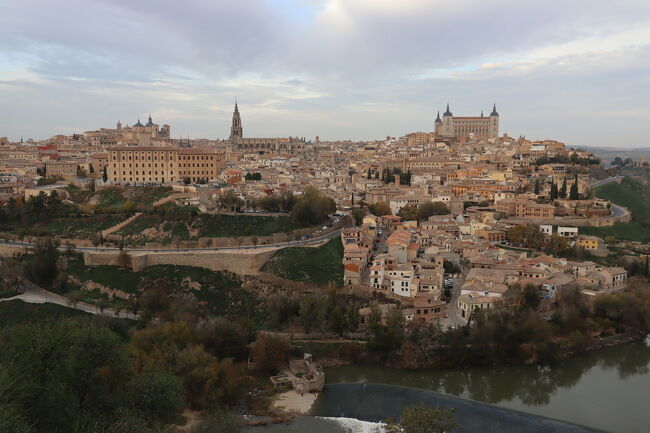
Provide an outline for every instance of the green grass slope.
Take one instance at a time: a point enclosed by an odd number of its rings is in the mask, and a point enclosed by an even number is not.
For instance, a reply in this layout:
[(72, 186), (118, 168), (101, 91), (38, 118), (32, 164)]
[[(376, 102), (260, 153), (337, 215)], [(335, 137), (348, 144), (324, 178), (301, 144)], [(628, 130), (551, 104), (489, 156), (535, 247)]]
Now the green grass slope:
[(609, 227), (585, 227), (580, 229), (581, 234), (594, 235), (602, 237), (606, 237), (610, 236), (622, 240), (627, 240), (645, 242), (650, 242), (650, 228), (646, 227), (650, 222), (650, 190), (645, 186), (629, 177), (625, 177), (620, 184), (615, 182), (600, 186), (595, 189), (595, 195), (629, 209), (632, 213), (632, 222), (628, 223), (617, 223)]
[(338, 284), (342, 284), (343, 278), (343, 267), (342, 263), (343, 253), (343, 247), (340, 238), (335, 238), (326, 244), (316, 248), (286, 248), (281, 250), (270, 260), (263, 267), (262, 271), (290, 280), (326, 284), (330, 282), (334, 282)]

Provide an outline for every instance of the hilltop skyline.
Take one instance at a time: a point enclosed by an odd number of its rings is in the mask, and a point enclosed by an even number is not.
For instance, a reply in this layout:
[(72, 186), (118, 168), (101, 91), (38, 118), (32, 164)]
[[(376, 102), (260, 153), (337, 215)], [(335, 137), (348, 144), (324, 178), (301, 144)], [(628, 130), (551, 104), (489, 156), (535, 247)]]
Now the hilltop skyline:
[(150, 113), (154, 118), (174, 125), (174, 137), (228, 138), (231, 109), (237, 98), (249, 136), (319, 136), (323, 139), (379, 139), (415, 131), (432, 131), (436, 112), (448, 103), (457, 115), (477, 116), (496, 102), (503, 115), (501, 130), (514, 136), (565, 141), (570, 146), (605, 146), (640, 147), (648, 145), (647, 73), (650, 62), (650, 5), (640, 1), (622, 1), (613, 12), (609, 5), (584, 2), (531, 4), (509, 1), (485, 3), (474, 1), (459, 2), (339, 0), (262, 0), (184, 4), (142, 1), (132, 5), (115, 0), (45, 2), (45, 0), (6, 4), (0, 20), (0, 94), (4, 102), (0, 108), (0, 136), (40, 139), (114, 124), (118, 120), (130, 124)]

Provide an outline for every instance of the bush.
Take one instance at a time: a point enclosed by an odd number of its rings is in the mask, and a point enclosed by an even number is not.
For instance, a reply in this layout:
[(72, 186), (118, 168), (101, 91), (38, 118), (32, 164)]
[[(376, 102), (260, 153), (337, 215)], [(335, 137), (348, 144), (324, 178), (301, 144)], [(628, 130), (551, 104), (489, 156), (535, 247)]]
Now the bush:
[(255, 363), (255, 367), (257, 371), (275, 374), (287, 365), (290, 348), (289, 340), (284, 336), (267, 333), (262, 333), (253, 344), (252, 349), (253, 358)]
[(150, 372), (135, 377), (128, 386), (127, 397), (128, 406), (142, 413), (148, 418), (156, 419), (169, 422), (173, 421), (179, 413), (183, 405), (182, 380), (168, 373), (156, 372)]

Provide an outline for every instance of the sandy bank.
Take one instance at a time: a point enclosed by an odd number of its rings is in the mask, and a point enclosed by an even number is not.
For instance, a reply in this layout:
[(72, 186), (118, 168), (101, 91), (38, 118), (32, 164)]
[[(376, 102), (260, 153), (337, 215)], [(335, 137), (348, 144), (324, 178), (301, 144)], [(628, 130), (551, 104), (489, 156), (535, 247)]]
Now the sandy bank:
[(291, 390), (277, 395), (272, 405), (274, 409), (288, 412), (294, 414), (306, 414), (312, 407), (318, 395), (317, 393), (304, 393), (303, 395), (293, 390)]

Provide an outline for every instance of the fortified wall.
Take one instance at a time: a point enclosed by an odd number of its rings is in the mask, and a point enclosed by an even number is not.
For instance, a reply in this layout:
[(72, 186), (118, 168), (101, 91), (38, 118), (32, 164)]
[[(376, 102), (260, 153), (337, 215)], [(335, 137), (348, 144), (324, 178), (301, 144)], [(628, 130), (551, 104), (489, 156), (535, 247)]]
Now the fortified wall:
[(84, 252), (84, 263), (88, 266), (108, 265), (129, 267), (134, 271), (140, 271), (146, 267), (157, 265), (172, 265), (201, 267), (214, 271), (227, 271), (243, 275), (257, 275), (262, 266), (278, 251), (274, 249), (258, 252), (248, 251), (244, 252), (222, 251), (208, 251), (186, 252), (173, 251), (165, 252), (149, 252), (145, 253), (136, 251), (110, 252)]

